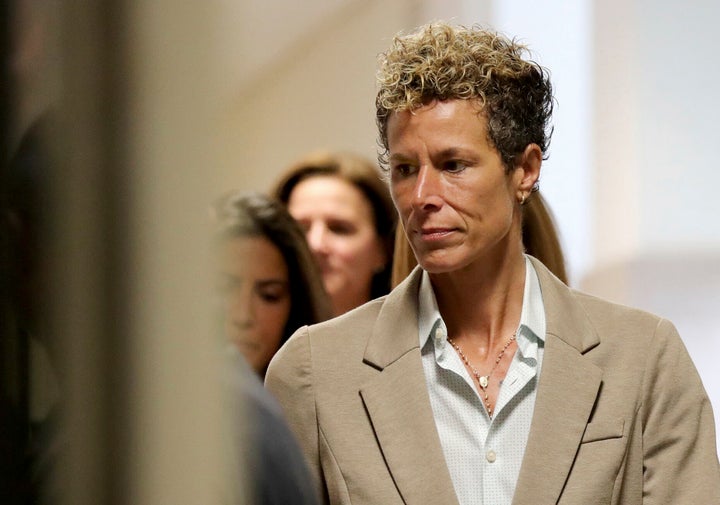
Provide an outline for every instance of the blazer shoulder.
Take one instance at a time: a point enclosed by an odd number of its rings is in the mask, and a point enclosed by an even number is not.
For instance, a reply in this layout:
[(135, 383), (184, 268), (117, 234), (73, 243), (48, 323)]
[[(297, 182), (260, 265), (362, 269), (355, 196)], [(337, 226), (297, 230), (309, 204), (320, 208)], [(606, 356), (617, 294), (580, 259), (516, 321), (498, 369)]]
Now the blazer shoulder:
[(374, 323), (387, 297), (385, 296), (372, 300), (346, 313), (323, 322), (312, 325), (307, 328), (311, 339), (324, 339), (331, 338), (341, 333), (347, 335), (357, 333), (366, 333), (371, 330)]
[(308, 373), (310, 369), (331, 368), (340, 363), (350, 363), (361, 360), (369, 337), (372, 331), (384, 301), (384, 297), (371, 301), (342, 315), (320, 323), (302, 327), (295, 331), (275, 355), (272, 360), (269, 371), (274, 372), (280, 366), (306, 367)]
[(655, 329), (663, 319), (659, 316), (643, 310), (618, 303), (569, 287), (557, 278), (543, 265), (538, 260), (531, 258), (539, 278), (547, 315), (554, 329), (569, 332), (581, 329), (588, 324), (600, 335), (619, 330), (632, 328), (635, 332)]
[(646, 321), (652, 324), (658, 324), (663, 318), (658, 315), (642, 309), (626, 305), (606, 299), (584, 292), (570, 288), (572, 294), (580, 304), (584, 307), (588, 314), (597, 314), (597, 316), (609, 316), (633, 319), (639, 321)]
[(658, 315), (645, 310), (610, 301), (587, 293), (571, 289), (572, 294), (585, 311), (589, 320), (601, 338), (610, 339), (616, 336), (624, 340), (630, 339), (644, 345), (662, 336), (662, 339), (679, 337), (676, 329), (672, 322)]

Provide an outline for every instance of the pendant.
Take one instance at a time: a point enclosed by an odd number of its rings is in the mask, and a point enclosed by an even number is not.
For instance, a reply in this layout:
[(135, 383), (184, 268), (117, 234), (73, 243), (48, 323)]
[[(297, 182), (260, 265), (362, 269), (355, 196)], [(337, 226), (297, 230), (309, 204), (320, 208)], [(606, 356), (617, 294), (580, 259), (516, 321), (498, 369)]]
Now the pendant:
[(479, 381), (479, 385), (484, 389), (487, 388), (488, 384), (488, 380), (489, 380), (488, 376), (480, 376), (478, 380)]

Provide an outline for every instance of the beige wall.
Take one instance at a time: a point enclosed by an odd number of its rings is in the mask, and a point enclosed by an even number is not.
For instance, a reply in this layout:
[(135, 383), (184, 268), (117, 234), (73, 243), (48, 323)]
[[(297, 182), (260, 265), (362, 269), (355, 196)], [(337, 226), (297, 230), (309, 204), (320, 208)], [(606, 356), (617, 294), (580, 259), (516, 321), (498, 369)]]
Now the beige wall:
[[(224, 187), (265, 190), (287, 165), (308, 151), (319, 148), (348, 149), (372, 158), (376, 157), (376, 132), (374, 120), (374, 107), (376, 55), (384, 50), (393, 34), (415, 24), (417, 5), (412, 0), (391, 1), (341, 2), (341, 7), (329, 9), (311, 23), (287, 45), (276, 52), (272, 63), (259, 69), (232, 98), (224, 115), (227, 126), (223, 140), (225, 153), (221, 176)], [(263, 51), (262, 41), (256, 41), (250, 51)]]

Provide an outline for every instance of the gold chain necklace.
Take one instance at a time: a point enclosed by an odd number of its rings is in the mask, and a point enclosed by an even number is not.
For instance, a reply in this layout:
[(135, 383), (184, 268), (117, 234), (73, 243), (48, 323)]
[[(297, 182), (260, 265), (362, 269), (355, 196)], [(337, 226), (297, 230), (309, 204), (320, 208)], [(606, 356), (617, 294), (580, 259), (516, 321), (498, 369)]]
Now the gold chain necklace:
[(487, 389), (490, 379), (499, 363), (502, 359), (507, 349), (516, 338), (517, 332), (515, 332), (504, 345), (488, 375), (481, 375), (469, 362), (466, 356), (460, 347), (449, 337), (447, 337), (447, 341), (453, 346), (464, 363), (472, 372), (473, 375), (476, 379), (483, 393), (484, 401), (489, 417), (492, 418), (493, 412), (492, 406), (490, 404)]

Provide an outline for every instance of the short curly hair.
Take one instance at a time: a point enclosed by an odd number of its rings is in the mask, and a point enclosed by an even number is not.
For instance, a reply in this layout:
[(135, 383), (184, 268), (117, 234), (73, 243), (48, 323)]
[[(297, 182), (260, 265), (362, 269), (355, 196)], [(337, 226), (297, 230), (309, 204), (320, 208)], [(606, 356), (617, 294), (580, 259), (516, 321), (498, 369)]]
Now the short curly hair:
[(397, 35), (388, 51), (379, 56), (378, 84), (379, 88), (376, 98), (376, 119), (379, 132), (379, 159), (381, 166), (387, 167), (389, 147), (387, 133), (388, 120), (393, 112), (410, 111), (435, 100), (477, 100), (487, 121), (488, 139), (497, 149), (507, 170), (514, 168), (516, 158), (531, 143), (537, 144), (546, 157), (552, 131), (550, 120), (554, 101), (548, 70), (531, 60), (522, 57), (529, 52), (526, 46), (491, 30), (476, 25), (469, 28), (441, 23), (432, 23), (421, 27), (411, 33)]

